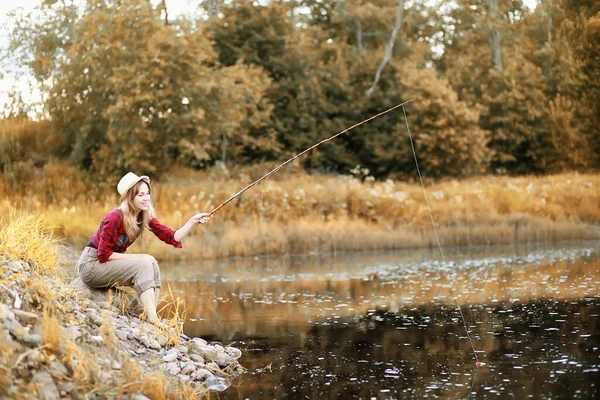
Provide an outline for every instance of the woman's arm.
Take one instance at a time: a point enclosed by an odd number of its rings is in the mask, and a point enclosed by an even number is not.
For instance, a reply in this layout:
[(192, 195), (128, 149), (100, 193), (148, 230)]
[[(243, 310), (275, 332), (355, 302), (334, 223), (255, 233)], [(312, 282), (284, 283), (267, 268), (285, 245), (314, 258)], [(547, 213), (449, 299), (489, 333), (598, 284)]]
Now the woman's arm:
[(209, 213), (198, 213), (190, 218), (186, 223), (186, 224), (176, 231), (175, 230), (174, 238), (176, 241), (181, 242), (181, 240), (189, 234), (194, 225), (199, 224), (203, 224), (207, 222), (211, 217), (208, 217)]

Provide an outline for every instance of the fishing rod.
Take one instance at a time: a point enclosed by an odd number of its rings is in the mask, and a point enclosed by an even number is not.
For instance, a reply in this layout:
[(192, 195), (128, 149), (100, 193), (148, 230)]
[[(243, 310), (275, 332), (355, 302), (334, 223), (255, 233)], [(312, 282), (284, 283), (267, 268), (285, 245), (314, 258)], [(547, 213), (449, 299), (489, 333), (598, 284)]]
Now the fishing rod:
[(330, 141), (343, 134), (363, 124), (390, 112), (413, 101), (413, 98), (403, 102), (358, 123), (328, 138), (323, 140), (301, 152), (278, 166), (260, 178), (233, 195), (226, 200), (210, 212), (207, 217), (211, 217), (217, 211), (249, 189), (256, 185), (286, 165), (313, 149), (326, 142)]

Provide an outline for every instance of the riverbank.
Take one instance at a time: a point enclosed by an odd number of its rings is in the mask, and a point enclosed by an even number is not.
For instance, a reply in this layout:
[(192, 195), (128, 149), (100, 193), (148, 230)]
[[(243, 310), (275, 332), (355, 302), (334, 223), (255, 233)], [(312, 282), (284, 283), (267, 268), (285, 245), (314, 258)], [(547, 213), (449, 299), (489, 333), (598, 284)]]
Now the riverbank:
[[(57, 251), (56, 242), (40, 230), (39, 219), (33, 216), (16, 216), (0, 233), (0, 371), (0, 398), (44, 399), (73, 398), (105, 399), (113, 398), (136, 399), (187, 399), (209, 397), (211, 391), (221, 391), (228, 387), (232, 379), (244, 371), (238, 360), (242, 351), (232, 347), (207, 342), (201, 338), (189, 338), (182, 334), (185, 306), (168, 291), (159, 306), (166, 326), (160, 329), (141, 320), (136, 316), (139, 310), (134, 297), (128, 296), (126, 292), (104, 293), (97, 291), (89, 292), (61, 275), (58, 262), (62, 255)], [(26, 255), (21, 252), (28, 247), (19, 237), (12, 234), (20, 230), (32, 246)]]
[[(420, 184), (389, 180), (376, 182), (364, 170), (356, 169), (349, 175), (314, 176), (292, 168), (274, 175), (261, 185), (250, 190), (219, 211), (209, 223), (194, 229), (181, 250), (166, 246), (148, 233), (134, 244), (131, 251), (150, 253), (161, 259), (205, 259), (238, 256), (305, 254), (333, 254), (352, 251), (381, 251), (398, 249), (436, 247), (437, 239), (432, 227), (432, 217), (442, 246), (466, 246), (598, 239), (596, 225), (600, 219), (600, 174), (564, 174), (539, 177), (486, 176), (462, 180), (448, 180), (432, 183), (426, 182), (427, 201)], [(87, 181), (83, 173), (65, 165), (57, 166), (45, 165), (44, 179), (33, 180), (18, 190), (29, 195), (16, 198), (0, 183), (0, 193), (6, 192), (5, 200), (0, 205), (0, 215), (7, 215), (12, 208), (37, 209), (47, 228), (76, 248), (83, 248), (105, 214), (118, 204), (113, 187), (107, 185), (105, 197), (98, 198), (98, 187), (89, 188), (81, 183)], [(174, 168), (169, 179), (153, 183), (153, 198), (158, 218), (171, 227), (181, 227), (193, 213), (210, 210), (269, 170), (267, 165), (233, 171), (218, 167), (208, 172)]]

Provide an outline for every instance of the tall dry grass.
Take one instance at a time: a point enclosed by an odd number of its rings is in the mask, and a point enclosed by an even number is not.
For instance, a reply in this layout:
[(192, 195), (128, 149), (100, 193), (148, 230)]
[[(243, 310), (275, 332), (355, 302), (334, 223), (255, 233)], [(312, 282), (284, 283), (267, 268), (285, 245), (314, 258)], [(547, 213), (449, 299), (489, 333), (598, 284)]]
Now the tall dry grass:
[[(377, 250), (434, 246), (436, 241), (426, 201), (420, 184), (394, 181), (374, 181), (358, 172), (343, 176), (311, 176), (298, 169), (280, 172), (247, 192), (220, 210), (208, 224), (194, 229), (191, 237), (184, 240), (184, 251), (177, 251), (159, 242), (149, 232), (135, 244), (131, 251), (150, 252), (159, 257), (205, 258), (248, 255)], [(427, 184), (426, 188), (433, 218), (443, 245), (454, 246), (597, 238), (597, 231), (592, 225), (600, 221), (600, 174), (562, 174), (542, 177), (502, 177), (488, 176), (463, 180), (448, 180)], [(15, 206), (39, 210), (47, 226), (77, 246), (83, 246), (97, 229), (104, 214), (117, 205), (116, 189), (111, 188), (102, 193), (100, 186), (88, 184), (85, 174), (66, 164), (51, 162), (44, 167), (44, 178), (30, 186), (36, 188), (29, 197), (18, 197), (5, 192), (0, 208), (0, 216)], [(263, 165), (231, 172), (222, 167), (207, 171), (194, 171), (182, 168), (169, 170), (169, 177), (160, 181), (153, 179), (153, 199), (160, 221), (176, 229), (183, 225), (193, 213), (211, 210), (224, 200), (268, 171), (269, 166)]]

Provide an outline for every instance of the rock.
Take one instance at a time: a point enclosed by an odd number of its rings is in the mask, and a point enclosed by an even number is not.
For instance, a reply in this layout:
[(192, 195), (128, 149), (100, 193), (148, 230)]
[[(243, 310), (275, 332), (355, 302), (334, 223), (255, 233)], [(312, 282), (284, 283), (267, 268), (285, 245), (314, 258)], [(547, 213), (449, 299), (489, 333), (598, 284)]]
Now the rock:
[(240, 358), (242, 354), (241, 350), (238, 349), (233, 347), (226, 347), (225, 350), (225, 352), (235, 360), (236, 360)]
[(185, 375), (189, 375), (196, 370), (196, 365), (194, 364), (195, 363), (191, 361), (187, 363), (186, 363), (184, 367), (182, 369), (180, 373), (180, 374)]
[(40, 398), (46, 400), (52, 400), (60, 398), (60, 394), (56, 385), (53, 381), (49, 373), (45, 372), (39, 372), (34, 375), (32, 380), (37, 383), (39, 391)]
[(213, 376), (213, 373), (207, 369), (203, 368), (197, 370), (191, 375), (193, 379), (200, 380), (204, 380), (208, 378), (209, 377)]
[(158, 343), (163, 347), (168, 343), (168, 339), (169, 339), (168, 335), (165, 333), (161, 333), (157, 338)]
[(3, 322), (8, 319), (8, 320), (12, 320), (16, 319), (14, 314), (7, 305), (3, 304), (0, 304), (0, 322)]
[(206, 364), (206, 367), (212, 369), (216, 370), (220, 370), (219, 366), (214, 362), (210, 362)]
[(153, 339), (149, 339), (150, 348), (151, 348), (155, 350), (160, 350), (161, 348), (161, 347), (157, 340)]
[(80, 292), (79, 299), (90, 299), (92, 302), (99, 303), (103, 302), (109, 304), (112, 299), (112, 305), (116, 307), (119, 310), (128, 310), (136, 314), (141, 314), (143, 311), (143, 307), (135, 295), (125, 290), (117, 288), (101, 289), (90, 288), (82, 282), (80, 278), (76, 278), (70, 283)]
[(121, 340), (128, 340), (133, 339), (133, 335), (131, 332), (123, 330), (115, 330), (115, 335)]
[(104, 343), (104, 339), (102, 336), (98, 335), (94, 336), (91, 336), (90, 338), (90, 342), (93, 344), (100, 345)]
[(113, 360), (111, 364), (111, 368), (114, 370), (120, 370), (122, 366), (123, 365), (119, 362), (115, 360)]
[(192, 342), (200, 346), (206, 346), (208, 345), (207, 341), (201, 338), (194, 337), (196, 338), (192, 338)]
[(23, 327), (22, 327), (20, 323), (14, 319), (14, 315), (13, 313), (13, 318), (7, 319), (4, 320), (4, 325), (7, 330), (8, 328), (8, 330), (13, 337), (18, 340), (23, 340), (24, 337), (28, 334), (27, 330)]
[(32, 333), (34, 334), (27, 334), (22, 340), (24, 344), (31, 348), (35, 348), (39, 346), (43, 337), (41, 335), (37, 333)]
[(176, 348), (179, 352), (181, 354), (186, 354), (190, 351), (189, 350), (186, 346), (177, 346)]
[(179, 366), (176, 365), (174, 366), (167, 366), (167, 372), (171, 375), (176, 375), (180, 372), (181, 368), (180, 370)]
[(190, 376), (188, 375), (180, 375), (179, 380), (180, 378), (180, 381), (184, 382), (188, 382), (190, 380)]
[(45, 362), (45, 358), (44, 356), (39, 349), (34, 349), (29, 351), (31, 352), (27, 355), (26, 360), (31, 362), (35, 364), (40, 364)]
[(134, 351), (138, 354), (145, 354), (147, 352), (146, 348), (142, 347), (139, 348), (135, 350), (137, 351)]
[(223, 391), (225, 390), (229, 387), (226, 383), (225, 379), (219, 377), (213, 376), (212, 377), (208, 377), (205, 382), (205, 386), (210, 390), (217, 391)]
[(17, 309), (13, 309), (12, 311), (16, 317), (18, 317), (20, 321), (27, 324), (31, 324), (35, 323), (38, 319), (39, 318), (37, 314)]
[(193, 361), (204, 364), (204, 358), (201, 356), (197, 354), (192, 354), (189, 356)]
[(60, 391), (66, 393), (64, 394), (68, 394), (71, 392), (75, 389), (75, 383), (71, 382), (64, 382), (60, 381), (56, 383), (57, 387)]
[(69, 376), (69, 372), (65, 365), (61, 362), (57, 360), (53, 360), (50, 364), (50, 368), (49, 369), (52, 376), (62, 377), (66, 377)]
[(82, 335), (78, 327), (74, 326), (70, 326), (66, 328), (63, 328), (63, 332), (64, 332), (66, 337), (70, 338), (73, 341), (75, 341), (81, 337)]
[(100, 306), (96, 304), (96, 303), (92, 301), (89, 301), (85, 304), (88, 306), (86, 307), (99, 312), (101, 310)]
[(12, 272), (16, 273), (24, 269), (20, 262), (10, 262), (8, 263), (8, 267)]
[(151, 399), (147, 397), (142, 394), (134, 394), (132, 395), (131, 396), (131, 400), (151, 400)]
[(231, 360), (230, 356), (228, 356), (224, 351), (218, 353), (214, 360), (214, 362), (218, 365), (222, 367), (224, 367), (230, 364), (232, 360)]
[(162, 356), (163, 361), (167, 362), (168, 363), (172, 362), (176, 360), (178, 356), (178, 353), (167, 353), (163, 358)]

